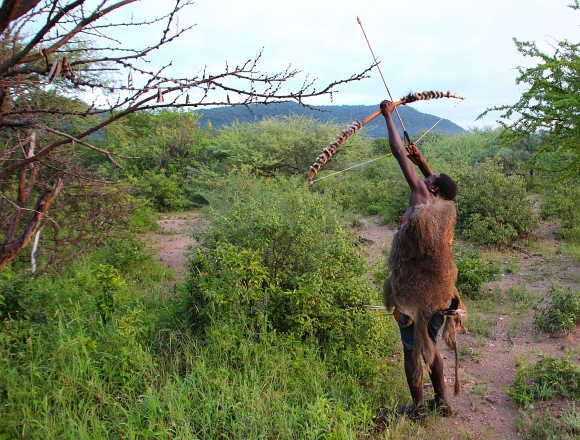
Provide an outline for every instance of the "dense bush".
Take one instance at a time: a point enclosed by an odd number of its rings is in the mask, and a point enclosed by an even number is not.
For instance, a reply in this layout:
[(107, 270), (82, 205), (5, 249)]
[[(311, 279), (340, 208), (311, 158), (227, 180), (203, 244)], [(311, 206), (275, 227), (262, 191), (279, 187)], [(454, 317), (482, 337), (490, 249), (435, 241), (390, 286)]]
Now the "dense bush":
[[(379, 166), (386, 165), (382, 170), (371, 169), (362, 171), (358, 174), (332, 177), (315, 183), (313, 189), (336, 202), (345, 212), (355, 212), (364, 215), (380, 215), (386, 223), (396, 222), (404, 212), (409, 203), (410, 191), (399, 169), (394, 169), (388, 164), (384, 164), (389, 158), (382, 160)], [(367, 178), (368, 174), (373, 174), (372, 178)]]
[(17, 319), (30, 320), (34, 322), (39, 322), (44, 320), (45, 312), (49, 298), (48, 292), (44, 289), (35, 289), (31, 288), (32, 276), (17, 273), (10, 268), (6, 268), (0, 272), (0, 319)]
[(145, 170), (139, 178), (128, 177), (128, 181), (134, 186), (136, 194), (147, 199), (156, 210), (164, 212), (168, 212), (182, 210), (189, 207), (190, 203), (186, 198), (183, 180), (178, 174), (172, 174), (168, 176), (164, 173), (160, 173), (155, 171)]
[(488, 160), (460, 173), (457, 177), (459, 192), (456, 200), (458, 212), (458, 230), (460, 235), (474, 242), (504, 246), (511, 245), (517, 240), (528, 239), (534, 231), (537, 225), (537, 220), (534, 214), (531, 201), (528, 197), (523, 179), (516, 175), (505, 175), (502, 167), (492, 161)]
[[(12, 309), (10, 316), (4, 308), (0, 325), (0, 407), (0, 438), (196, 438), (203, 434), (204, 438), (352, 438), (372, 431), (374, 410), (381, 405), (391, 407), (408, 393), (399, 362), (385, 362), (399, 342), (395, 324), (380, 314), (360, 308), (375, 292), (364, 276), (365, 269), (350, 237), (335, 209), (326, 209), (324, 200), (301, 185), (265, 183), (258, 189), (247, 175), (228, 181), (238, 193), (222, 191), (222, 202), (213, 204), (241, 216), (221, 219), (193, 260), (199, 271), (189, 285), (203, 286), (202, 298), (208, 318), (202, 339), (174, 312), (182, 310), (183, 298), (188, 296), (180, 285), (168, 287), (163, 268), (135, 241), (111, 240), (110, 245), (59, 272), (59, 277), (44, 275), (37, 279), (19, 278), (7, 269), (0, 273), (0, 292)], [(17, 304), (13, 292), (32, 302)], [(273, 323), (270, 312), (279, 314), (280, 322)], [(274, 297), (276, 304), (261, 302)], [(278, 189), (268, 196), (266, 189)]]
[(292, 334), (299, 338), (333, 349), (347, 348), (357, 351), (378, 350), (381, 344), (381, 334), (384, 330), (379, 316), (365, 309), (363, 305), (375, 302), (377, 292), (366, 278), (364, 262), (355, 245), (355, 238), (343, 225), (343, 221), (331, 201), (311, 192), (302, 183), (257, 181), (249, 186), (243, 176), (247, 186), (236, 186), (237, 191), (230, 203), (221, 205), (220, 211), (215, 213), (215, 223), (202, 237), (204, 245), (196, 250), (190, 264), (189, 286), (194, 324), (199, 329), (236, 323), (254, 329), (266, 327), (277, 332)]
[[(312, 118), (296, 116), (275, 118), (267, 118), (251, 124), (235, 124), (220, 131), (215, 139), (211, 141), (207, 149), (207, 156), (221, 161), (225, 166), (226, 171), (232, 167), (237, 168), (244, 164), (251, 169), (253, 173), (271, 177), (282, 175), (301, 175), (306, 178), (310, 173), (309, 169), (323, 149), (339, 134), (343, 127), (330, 123), (321, 123)], [(370, 155), (371, 143), (363, 136), (358, 134), (349, 138), (323, 170), (327, 171), (345, 168)]]

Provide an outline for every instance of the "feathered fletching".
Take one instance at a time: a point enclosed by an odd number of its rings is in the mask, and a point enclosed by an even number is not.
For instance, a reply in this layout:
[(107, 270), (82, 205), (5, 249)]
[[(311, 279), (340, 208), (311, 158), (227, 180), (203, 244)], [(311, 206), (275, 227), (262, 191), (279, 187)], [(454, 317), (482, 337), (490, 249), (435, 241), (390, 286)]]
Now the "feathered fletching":
[(312, 173), (309, 179), (309, 182), (312, 183), (313, 178), (320, 169), (336, 151), (341, 144), (345, 142), (348, 138), (357, 132), (363, 125), (363, 123), (357, 120), (356, 121), (344, 128), (341, 132), (338, 137), (333, 140), (322, 152), (318, 157), (316, 161), (310, 168)]
[(411, 92), (399, 101), (401, 105), (412, 103), (421, 100), (425, 100), (447, 98), (465, 99), (457, 95), (449, 92), (431, 91), (424, 91), (426, 92), (413, 93)]

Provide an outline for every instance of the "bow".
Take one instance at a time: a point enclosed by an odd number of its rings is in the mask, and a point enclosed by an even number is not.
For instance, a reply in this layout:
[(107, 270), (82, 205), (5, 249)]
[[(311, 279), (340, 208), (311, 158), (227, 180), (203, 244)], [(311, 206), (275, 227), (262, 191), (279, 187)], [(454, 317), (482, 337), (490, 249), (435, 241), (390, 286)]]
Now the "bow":
[[(315, 163), (310, 167), (311, 173), (308, 184), (312, 184), (315, 176), (337, 150), (349, 137), (353, 135), (369, 122), (381, 114), (380, 109), (370, 115), (362, 121), (356, 120), (343, 129), (340, 133), (328, 146), (324, 148), (322, 152), (317, 158)], [(429, 91), (417, 93), (410, 93), (395, 103), (395, 107), (418, 101), (425, 100), (447, 98), (454, 98), (463, 100), (465, 98), (449, 92)], [(410, 144), (410, 141), (405, 129), (406, 138)]]

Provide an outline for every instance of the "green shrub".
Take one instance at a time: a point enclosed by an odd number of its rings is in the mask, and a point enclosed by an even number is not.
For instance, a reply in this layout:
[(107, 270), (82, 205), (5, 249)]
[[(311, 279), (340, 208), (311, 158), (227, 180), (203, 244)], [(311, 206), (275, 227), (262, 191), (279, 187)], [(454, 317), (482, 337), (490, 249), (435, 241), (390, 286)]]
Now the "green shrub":
[(33, 322), (39, 322), (44, 320), (46, 309), (50, 301), (50, 295), (48, 291), (40, 285), (32, 283), (33, 278), (29, 275), (15, 273), (9, 266), (0, 271), (0, 319), (27, 319)]
[(571, 333), (575, 330), (576, 324), (580, 323), (580, 291), (566, 290), (560, 285), (552, 285), (548, 293), (549, 303), (545, 308), (540, 305), (544, 300), (543, 298), (539, 304), (534, 307), (535, 311), (535, 324), (540, 329), (552, 332), (562, 330), (567, 333)]
[(281, 333), (286, 333), (327, 348), (346, 347), (362, 352), (380, 348), (381, 317), (366, 310), (362, 305), (372, 303), (375, 291), (365, 276), (366, 268), (355, 244), (356, 239), (344, 226), (341, 217), (330, 201), (308, 190), (300, 183), (259, 180), (249, 184), (247, 180), (235, 188), (239, 189), (230, 204), (221, 204), (213, 227), (200, 236), (204, 245), (196, 250), (190, 264), (189, 288), (194, 326), (207, 332), (207, 327), (233, 325), (237, 322), (249, 329), (261, 329), (265, 327)]
[(408, 206), (410, 195), (410, 190), (404, 178), (396, 161), (391, 157), (386, 157), (351, 174), (342, 174), (328, 178), (314, 184), (313, 189), (336, 202), (344, 210), (350, 212), (356, 212), (367, 215), (381, 215), (386, 223), (397, 222)]
[(577, 202), (580, 198), (580, 187), (576, 181), (560, 182), (553, 182), (547, 181), (539, 188), (542, 193), (542, 203), (541, 214), (544, 219), (557, 219), (561, 220), (561, 224), (556, 234), (557, 238), (576, 244), (580, 244), (580, 206)]
[(525, 407), (537, 400), (542, 400), (553, 399), (557, 397), (570, 398), (575, 400), (580, 399), (580, 368), (569, 360), (563, 359), (557, 359), (550, 357), (545, 357), (533, 365), (529, 366), (520, 365), (518, 372), (514, 380), (514, 385), (508, 390), (511, 400), (520, 405)]
[[(220, 161), (227, 170), (245, 165), (250, 168), (253, 174), (271, 177), (280, 176), (301, 175), (305, 178), (310, 174), (309, 169), (323, 149), (337, 136), (344, 127), (333, 123), (322, 123), (311, 117), (293, 116), (266, 118), (256, 123), (235, 123), (231, 126), (223, 129), (207, 148), (207, 155)], [(327, 171), (343, 169), (357, 163), (371, 154), (371, 141), (359, 134), (349, 138), (341, 148), (340, 152), (325, 167), (319, 178)]]
[(463, 294), (471, 297), (475, 297), (481, 293), (481, 288), (484, 283), (498, 279), (500, 271), (498, 264), (492, 261), (485, 261), (482, 257), (480, 252), (476, 250), (472, 250), (456, 246), (455, 249), (455, 259), (458, 270), (457, 289)]
[(176, 174), (167, 175), (163, 172), (145, 170), (139, 178), (132, 177), (128, 180), (135, 186), (137, 195), (145, 198), (149, 200), (155, 209), (159, 211), (178, 211), (189, 207), (189, 203), (185, 196), (185, 191), (182, 186), (182, 178)]
[(119, 296), (126, 293), (126, 283), (117, 270), (110, 265), (99, 264), (93, 270), (93, 274), (95, 278), (98, 289), (95, 296), (95, 302), (103, 323), (105, 323), (113, 317), (121, 300)]
[(459, 191), (456, 201), (458, 213), (458, 230), (461, 236), (468, 238), (473, 242), (503, 246), (511, 245), (517, 240), (528, 239), (537, 226), (537, 220), (532, 209), (532, 202), (528, 199), (524, 179), (516, 175), (504, 175), (503, 167), (489, 160), (457, 175), (457, 180)]

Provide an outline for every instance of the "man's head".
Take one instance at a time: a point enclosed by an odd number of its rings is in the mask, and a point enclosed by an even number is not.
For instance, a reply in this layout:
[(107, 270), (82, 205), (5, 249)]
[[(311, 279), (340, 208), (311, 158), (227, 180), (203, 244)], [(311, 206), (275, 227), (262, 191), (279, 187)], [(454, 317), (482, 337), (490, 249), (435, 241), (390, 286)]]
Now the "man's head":
[(442, 173), (440, 174), (434, 174), (423, 180), (424, 181), (429, 191), (438, 196), (444, 199), (453, 201), (455, 199), (457, 192), (457, 186), (453, 180), (446, 174)]

